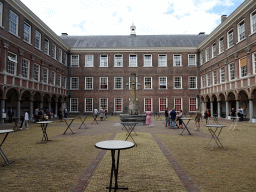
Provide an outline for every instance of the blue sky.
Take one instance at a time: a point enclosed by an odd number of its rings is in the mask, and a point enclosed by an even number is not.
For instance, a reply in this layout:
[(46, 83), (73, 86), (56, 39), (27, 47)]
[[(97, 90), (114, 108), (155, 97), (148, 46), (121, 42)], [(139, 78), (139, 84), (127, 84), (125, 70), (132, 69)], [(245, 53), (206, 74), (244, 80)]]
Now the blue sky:
[(132, 22), (136, 25), (136, 35), (149, 35), (172, 34), (197, 34), (200, 32), (205, 32), (208, 34), (220, 24), (221, 15), (225, 15), (229, 16), (234, 10), (244, 2), (244, 0), (159, 0), (157, 1), (133, 0), (50, 0), (20, 0), (30, 9), (43, 21), (58, 35), (62, 33), (67, 33), (70, 35), (129, 35)]

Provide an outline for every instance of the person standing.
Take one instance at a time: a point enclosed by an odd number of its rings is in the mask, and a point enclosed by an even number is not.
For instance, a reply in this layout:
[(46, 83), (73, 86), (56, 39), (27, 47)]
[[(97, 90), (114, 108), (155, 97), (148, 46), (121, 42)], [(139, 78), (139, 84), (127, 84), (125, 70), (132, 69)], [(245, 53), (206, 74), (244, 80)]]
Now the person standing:
[(24, 126), (26, 126), (25, 130), (26, 129), (28, 129), (28, 127), (29, 115), (27, 111), (25, 111), (24, 118)]
[(13, 110), (12, 109), (11, 107), (8, 112), (9, 119), (9, 123), (12, 123), (12, 118), (14, 114)]
[(165, 127), (168, 127), (168, 119), (169, 115), (168, 106), (165, 111)]
[(59, 112), (59, 119), (63, 120), (62, 119), (62, 109), (60, 107)]
[(38, 106), (35, 110), (35, 121), (38, 122), (38, 117), (39, 113), (38, 115), (39, 111), (39, 109)]
[(230, 116), (233, 117), (237, 116), (236, 115), (236, 112), (234, 108), (233, 107), (230, 113)]
[(178, 118), (177, 119), (179, 122), (179, 128), (182, 129), (183, 127), (182, 123), (183, 121), (182, 120), (183, 112), (181, 109), (179, 113), (177, 116)]
[(151, 123), (151, 116), (152, 114), (150, 110), (148, 109), (147, 108), (146, 115), (146, 127), (150, 127), (149, 126)]
[(23, 128), (25, 116), (25, 113), (19, 117), (21, 118), (20, 130), (24, 129)]
[(67, 118), (67, 109), (65, 107), (64, 112), (64, 118)]
[(102, 106), (100, 109), (100, 119), (102, 122), (105, 115), (105, 110), (103, 110)]
[(197, 108), (196, 110), (195, 123), (196, 127), (195, 131), (200, 131), (200, 123), (201, 113)]
[(239, 106), (238, 113), (239, 118), (240, 117), (239, 121), (243, 121), (243, 109), (240, 107)]
[(206, 124), (209, 124), (209, 121), (210, 113), (209, 109), (206, 109), (205, 114)]
[(172, 108), (172, 111), (170, 113), (170, 128), (173, 129), (174, 129), (175, 125), (176, 116), (176, 112), (174, 108)]

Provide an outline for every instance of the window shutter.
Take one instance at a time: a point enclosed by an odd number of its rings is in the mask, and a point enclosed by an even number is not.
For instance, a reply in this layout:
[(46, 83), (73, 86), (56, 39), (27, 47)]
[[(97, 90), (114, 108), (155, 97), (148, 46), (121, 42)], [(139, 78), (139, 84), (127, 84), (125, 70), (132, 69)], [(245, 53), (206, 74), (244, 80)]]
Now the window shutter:
[(240, 60), (240, 67), (244, 67), (247, 66), (247, 62), (246, 57)]

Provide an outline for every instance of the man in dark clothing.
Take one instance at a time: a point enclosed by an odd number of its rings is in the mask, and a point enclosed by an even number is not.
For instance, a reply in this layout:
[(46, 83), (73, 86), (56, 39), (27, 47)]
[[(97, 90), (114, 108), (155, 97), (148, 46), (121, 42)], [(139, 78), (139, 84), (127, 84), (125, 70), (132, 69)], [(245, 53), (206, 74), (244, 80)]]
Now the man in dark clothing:
[(170, 127), (171, 129), (175, 127), (176, 113), (175, 109), (173, 108), (171, 112), (170, 113)]
[(62, 119), (62, 109), (60, 107), (59, 112), (59, 119), (63, 120)]
[(168, 106), (165, 111), (165, 118), (166, 122), (165, 123), (165, 127), (169, 126), (168, 125), (168, 115), (169, 117), (168, 110)]
[(9, 123), (12, 123), (12, 118), (14, 114), (13, 110), (12, 109), (11, 107), (10, 110), (8, 112), (9, 119)]

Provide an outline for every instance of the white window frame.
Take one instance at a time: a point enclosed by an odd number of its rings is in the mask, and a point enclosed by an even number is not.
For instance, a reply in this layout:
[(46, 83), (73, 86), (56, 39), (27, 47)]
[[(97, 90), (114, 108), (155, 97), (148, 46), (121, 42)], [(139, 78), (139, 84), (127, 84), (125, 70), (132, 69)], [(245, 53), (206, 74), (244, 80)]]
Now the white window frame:
[[(100, 98), (99, 99), (99, 110), (101, 107), (106, 110), (108, 111), (108, 110), (108, 98)], [(104, 99), (105, 100), (106, 99), (106, 104), (107, 106), (105, 107), (102, 107), (102, 99), (103, 100)]]
[[(85, 98), (85, 101), (84, 112), (93, 112), (93, 98)], [(91, 105), (92, 110), (91, 111), (87, 111), (87, 100), (91, 100), (91, 104), (92, 106)]]
[(56, 45), (52, 43), (52, 58), (56, 60)]
[[(227, 32), (227, 49), (228, 49), (234, 46), (234, 32), (233, 28), (231, 29)], [(232, 45), (231, 43), (232, 41)]]
[[(129, 57), (129, 67), (138, 67), (137, 62), (137, 55), (135, 54), (130, 54)], [(131, 58), (133, 56), (135, 56), (134, 62)]]
[(219, 38), (219, 54), (222, 54), (224, 51), (224, 37), (223, 36)]
[(2, 25), (3, 13), (3, 3), (0, 2), (0, 26), (4, 26)]
[(61, 87), (61, 76), (62, 75), (58, 74), (57, 85), (59, 87)]
[(205, 50), (205, 62), (208, 62), (210, 58), (209, 57), (209, 48), (208, 46)]
[(46, 37), (44, 40), (44, 53), (47, 55), (49, 55), (49, 45), (50, 43), (48, 39)]
[[(123, 77), (114, 77), (114, 90), (123, 90)], [(120, 88), (116, 88), (117, 84), (117, 79), (121, 79), (121, 87)]]
[(211, 85), (211, 80), (210, 82), (211, 79), (210, 72), (206, 74), (206, 83), (207, 87), (210, 87)]
[[(78, 102), (78, 98), (70, 98), (70, 112), (78, 112), (78, 107), (79, 103)], [(73, 105), (73, 101), (76, 101), (76, 110), (73, 110), (72, 103)]]
[[(195, 112), (197, 108), (198, 103), (198, 99), (196, 98), (189, 98), (189, 112)], [(192, 111), (190, 110), (191, 108), (192, 103), (191, 105), (191, 99), (195, 99), (196, 101), (196, 105), (195, 103), (196, 107), (195, 105), (195, 111)]]
[(225, 67), (221, 67), (220, 70), (220, 83), (225, 83)]
[[(70, 62), (71, 63), (71, 67), (79, 67), (79, 55), (71, 55), (70, 60), (72, 61)], [(77, 65), (74, 65), (75, 59), (77, 60)], [(75, 57), (77, 57), (75, 58)], [(77, 59), (76, 58), (77, 58)]]
[[(167, 88), (167, 77), (166, 76), (162, 76), (160, 77), (159, 78), (159, 82), (158, 80), (159, 84), (159, 89), (164, 90), (168, 89)], [(166, 88), (161, 88), (161, 83), (164, 82), (166, 83), (165, 87), (166, 85)], [(161, 79), (165, 79), (165, 81), (161, 81)]]
[[(251, 12), (250, 15), (250, 22), (251, 34), (252, 34), (256, 33), (256, 10), (255, 10)], [(254, 20), (254, 24), (253, 22)]]
[(213, 70), (215, 71), (212, 71), (212, 84), (215, 85), (216, 85), (218, 81), (217, 78), (217, 70)]
[[(197, 76), (189, 76), (188, 79), (188, 89), (197, 89)], [(190, 86), (192, 83), (195, 84), (195, 87), (190, 88), (192, 87)], [(194, 81), (192, 81), (192, 78), (196, 80)]]
[(200, 52), (200, 66), (204, 64), (203, 59), (203, 54), (204, 53)]
[[(245, 34), (245, 20), (244, 19), (240, 21), (237, 25), (237, 29), (238, 39), (238, 44), (240, 41), (244, 41), (242, 40), (246, 39)], [(243, 38), (241, 38), (241, 36), (244, 32)], [(243, 28), (241, 28), (242, 24), (243, 22)]]
[[(70, 90), (79, 90), (79, 77), (70, 77)], [(72, 88), (73, 80), (73, 79), (77, 79), (77, 87)]]
[(56, 77), (56, 73), (53, 71), (51, 71), (51, 83), (54, 87), (55, 85)]
[[(173, 66), (178, 67), (182, 67), (182, 54), (173, 54)], [(177, 59), (178, 58), (180, 59)]]
[[(35, 33), (35, 48), (41, 50), (41, 33), (36, 30)], [(37, 38), (37, 33), (39, 35)]]
[(252, 60), (253, 70), (253, 74), (256, 74), (256, 52), (255, 52), (253, 53), (252, 54)]
[[(108, 90), (108, 77), (100, 77), (100, 82), (99, 80), (100, 84), (99, 82), (100, 87), (99, 85), (99, 90)], [(103, 83), (102, 80), (103, 78), (107, 80), (106, 82), (107, 88), (102, 88), (102, 85), (106, 85), (101, 83)]]
[[(144, 77), (144, 89), (147, 90), (152, 90), (153, 88), (153, 86), (152, 77), (148, 77)], [(149, 79), (150, 79), (150, 83), (150, 88), (148, 88), (146, 83), (149, 82), (149, 81), (146, 81), (146, 78)]]
[[(100, 67), (108, 67), (108, 55), (107, 55), (103, 54), (105, 55), (100, 55)], [(104, 58), (104, 59), (103, 60), (103, 58)]]
[[(63, 60), (63, 57), (62, 59), (63, 54), (62, 49), (59, 48), (58, 54), (59, 52), (58, 56), (58, 60), (61, 64)], [(79, 60), (78, 59), (78, 61), (79, 61)], [(78, 65), (79, 65), (79, 64), (78, 63)]]
[[(93, 77), (85, 77), (85, 90), (93, 90), (94, 88), (93, 81)], [(88, 80), (86, 80), (90, 78), (92, 80), (91, 83), (92, 83), (92, 87), (91, 88), (87, 88), (87, 86)]]
[(29, 78), (30, 68), (30, 61), (27, 59), (23, 58), (22, 63), (22, 77), (27, 78)]
[(144, 112), (146, 112), (146, 104), (145, 106), (146, 99), (150, 99), (151, 101), (150, 100), (151, 104), (150, 102), (151, 106), (151, 113), (153, 110), (153, 98), (144, 98)]
[(8, 58), (7, 69), (7, 73), (14, 75), (16, 75), (17, 71), (17, 63), (18, 65), (17, 59), (17, 55), (13, 53), (9, 52), (8, 53)]
[(216, 43), (215, 41), (212, 45), (212, 58), (215, 58), (216, 56)]
[[(247, 57), (242, 57), (244, 58), (239, 59), (239, 77), (242, 78), (246, 77), (248, 74), (248, 66), (247, 65), (243, 67), (247, 67), (244, 69), (246, 70), (245, 73), (246, 73), (244, 76), (242, 68), (240, 65), (241, 64), (240, 61), (245, 58)], [(247, 59), (246, 60), (247, 62)]]
[[(19, 16), (12, 11), (10, 9), (9, 14), (9, 32), (15, 35), (16, 36), (18, 36), (18, 34), (19, 28), (18, 30), (19, 24)], [(15, 17), (16, 18), (11, 18), (11, 17)], [(15, 20), (12, 20), (13, 19)]]
[[(48, 79), (49, 75), (47, 74), (49, 74), (49, 70), (48, 69), (44, 67), (43, 70), (43, 83), (48, 84)], [(46, 72), (46, 73), (45, 74), (45, 72)]]
[(167, 67), (167, 55), (165, 54), (159, 54), (158, 57), (158, 67)]
[[(40, 81), (40, 65), (35, 63), (34, 66), (34, 80), (36, 81)], [(37, 79), (35, 79), (36, 75), (36, 65), (38, 67), (37, 70), (38, 68), (37, 75)]]
[[(196, 62), (197, 64), (196, 59), (197, 59), (196, 54), (188, 54), (188, 66), (197, 66), (197, 65)], [(192, 56), (194, 57), (192, 61), (191, 55)], [(194, 61), (193, 62), (193, 60), (194, 60)]]
[[(123, 98), (118, 98), (114, 98), (114, 112), (119, 113), (123, 112)], [(116, 111), (116, 100), (118, 100), (116, 99), (121, 100), (121, 110), (120, 111)]]
[(152, 67), (152, 55), (150, 54), (145, 54), (144, 57), (144, 67)]
[(85, 67), (94, 67), (94, 55), (85, 55)]
[(63, 76), (63, 88), (66, 89), (67, 87), (67, 77), (65, 76)]
[[(26, 22), (24, 22), (23, 29), (23, 40), (28, 43), (31, 44), (31, 25), (30, 25)], [(29, 28), (28, 32), (26, 31), (25, 30), (25, 25)]]
[[(168, 105), (168, 98), (159, 98), (159, 112), (164, 112), (166, 109)], [(161, 111), (161, 105), (162, 107), (161, 103), (161, 100), (165, 100), (165, 108), (164, 106), (165, 109)]]
[(175, 97), (177, 98), (174, 98), (174, 105), (175, 111), (180, 111), (176, 109), (178, 108), (175, 106), (177, 106), (176, 103), (176, 99), (180, 99), (181, 101), (181, 105), (180, 103), (181, 107), (180, 107), (182, 111), (183, 109), (183, 98), (179, 97)]
[(202, 75), (201, 78), (201, 88), (204, 88), (205, 86), (205, 75)]
[[(230, 63), (229, 65), (228, 63), (229, 78), (229, 81), (231, 81), (235, 79), (235, 64), (234, 63)], [(231, 71), (231, 66), (232, 64), (233, 66), (233, 70)], [(231, 79), (232, 75), (231, 73), (232, 71), (233, 75), (233, 79)]]
[[(174, 76), (173, 79), (173, 89), (183, 89), (182, 86), (182, 80), (182, 76)], [(175, 86), (176, 80), (176, 78), (180, 78), (180, 85), (181, 87), (178, 87), (178, 88)]]
[(123, 55), (119, 54), (115, 54), (117, 55), (114, 55), (114, 67), (123, 67)]

